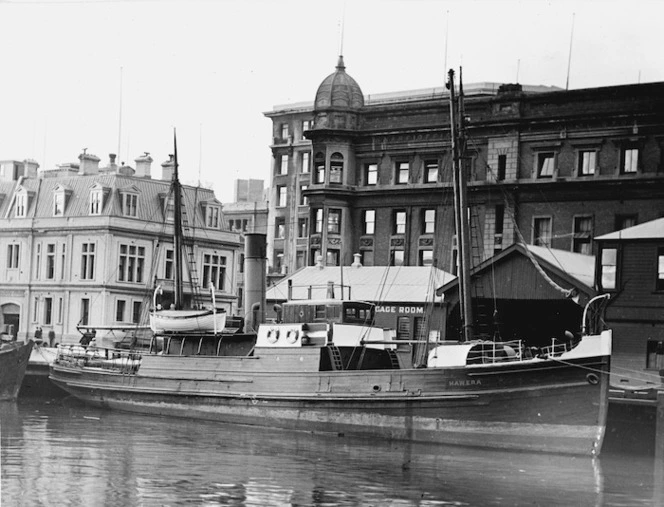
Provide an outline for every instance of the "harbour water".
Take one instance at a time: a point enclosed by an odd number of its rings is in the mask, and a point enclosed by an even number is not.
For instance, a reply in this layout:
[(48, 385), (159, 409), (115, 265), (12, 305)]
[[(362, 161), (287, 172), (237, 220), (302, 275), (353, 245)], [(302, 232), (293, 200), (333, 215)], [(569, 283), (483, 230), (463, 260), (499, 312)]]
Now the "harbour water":
[(483, 506), (502, 505), (619, 506), (664, 505), (664, 467), (650, 455), (606, 453), (598, 459), (502, 452), (350, 438), (328, 434), (296, 433), (260, 428), (130, 414), (88, 407), (73, 399), (21, 398), (16, 402), (0, 403), (1, 477), (1, 506), (269, 506)]

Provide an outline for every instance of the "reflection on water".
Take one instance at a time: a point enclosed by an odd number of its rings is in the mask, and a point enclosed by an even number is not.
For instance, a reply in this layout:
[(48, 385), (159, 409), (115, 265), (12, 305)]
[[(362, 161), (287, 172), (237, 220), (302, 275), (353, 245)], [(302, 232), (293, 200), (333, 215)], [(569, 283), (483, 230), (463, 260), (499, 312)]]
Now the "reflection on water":
[(662, 466), (655, 467), (652, 457), (613, 455), (597, 459), (501, 452), (399, 443), (259, 429), (188, 420), (127, 414), (87, 407), (71, 399), (53, 401), (35, 398), (0, 405), (1, 464), (3, 505), (138, 505), (337, 506), (540, 505), (663, 505)]

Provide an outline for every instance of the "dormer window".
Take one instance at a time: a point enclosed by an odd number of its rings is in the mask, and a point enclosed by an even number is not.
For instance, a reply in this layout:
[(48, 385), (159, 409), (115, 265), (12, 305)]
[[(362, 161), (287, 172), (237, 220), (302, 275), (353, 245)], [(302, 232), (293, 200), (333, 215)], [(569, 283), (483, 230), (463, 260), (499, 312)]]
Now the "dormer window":
[(174, 198), (170, 197), (164, 200), (164, 216), (166, 221), (169, 222), (173, 222), (174, 220)]
[(99, 190), (95, 190), (91, 191), (90, 196), (90, 207), (89, 211), (90, 215), (97, 215), (101, 214), (102, 209), (103, 197), (103, 193), (100, 188)]
[(216, 206), (206, 206), (206, 223), (207, 227), (212, 228), (219, 228), (220, 207)]
[(122, 215), (130, 217), (137, 217), (137, 211), (138, 195), (134, 193), (122, 193)]
[(26, 217), (27, 213), (28, 201), (28, 197), (27, 192), (24, 191), (16, 194), (15, 203), (15, 218), (22, 218)]
[(66, 205), (69, 197), (72, 191), (59, 183), (55, 188), (54, 192), (53, 209), (53, 216), (64, 216)]

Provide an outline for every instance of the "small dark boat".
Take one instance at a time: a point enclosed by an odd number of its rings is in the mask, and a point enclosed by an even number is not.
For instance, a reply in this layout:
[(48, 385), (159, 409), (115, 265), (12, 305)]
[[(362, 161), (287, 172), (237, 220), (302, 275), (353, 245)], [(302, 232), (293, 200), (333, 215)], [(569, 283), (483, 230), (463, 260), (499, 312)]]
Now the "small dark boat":
[(13, 341), (4, 341), (0, 342), (0, 401), (12, 400), (16, 399), (22, 384), (34, 342), (30, 340), (26, 343), (22, 343)]

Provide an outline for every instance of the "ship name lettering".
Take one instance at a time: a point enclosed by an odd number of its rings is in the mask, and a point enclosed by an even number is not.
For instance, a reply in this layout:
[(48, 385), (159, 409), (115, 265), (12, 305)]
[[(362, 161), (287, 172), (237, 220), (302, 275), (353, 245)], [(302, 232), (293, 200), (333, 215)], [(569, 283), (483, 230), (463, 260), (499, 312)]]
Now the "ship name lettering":
[(450, 380), (448, 383), (449, 386), (456, 387), (473, 386), (477, 386), (481, 385), (481, 380), (477, 379), (471, 379), (467, 380)]

